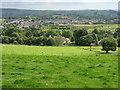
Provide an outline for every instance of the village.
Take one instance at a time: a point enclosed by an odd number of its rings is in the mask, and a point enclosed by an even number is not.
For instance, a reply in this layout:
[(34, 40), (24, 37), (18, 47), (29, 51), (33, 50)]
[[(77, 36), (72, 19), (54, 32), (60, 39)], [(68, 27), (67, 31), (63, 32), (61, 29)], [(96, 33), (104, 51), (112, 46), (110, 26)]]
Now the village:
[(4, 25), (2, 26), (12, 24), (16, 26), (20, 29), (22, 29), (32, 27), (39, 28), (41, 25), (46, 24), (59, 24), (57, 25), (62, 24), (69, 24), (67, 25), (72, 24), (91, 24), (89, 25), (96, 23), (100, 23), (101, 22), (105, 23), (105, 20), (99, 19), (80, 19), (77, 17), (71, 17), (65, 16), (67, 17), (64, 16), (54, 15), (53, 15), (51, 20), (51, 18), (45, 19), (39, 19), (41, 20), (37, 19), (34, 19), (35, 17), (34, 18), (30, 16), (21, 17), (20, 19), (15, 19), (17, 18), (11, 19), (7, 20), (9, 21), (5, 21), (1, 24)]

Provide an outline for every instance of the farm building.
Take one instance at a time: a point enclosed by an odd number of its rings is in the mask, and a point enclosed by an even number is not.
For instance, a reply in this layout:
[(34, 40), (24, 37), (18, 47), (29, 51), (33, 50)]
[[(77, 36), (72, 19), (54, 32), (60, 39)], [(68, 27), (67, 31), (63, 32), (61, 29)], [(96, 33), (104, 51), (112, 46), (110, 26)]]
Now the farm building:
[[(70, 40), (69, 38), (61, 37), (63, 41), (63, 43), (67, 43), (71, 41)], [(54, 36), (53, 38), (58, 38), (58, 36)]]

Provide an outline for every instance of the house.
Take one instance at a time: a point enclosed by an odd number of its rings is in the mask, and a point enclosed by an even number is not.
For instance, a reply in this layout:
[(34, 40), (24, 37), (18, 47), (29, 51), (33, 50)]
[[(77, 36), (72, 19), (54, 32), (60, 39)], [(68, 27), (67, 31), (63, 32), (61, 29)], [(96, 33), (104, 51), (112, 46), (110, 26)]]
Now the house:
[[(61, 37), (61, 38), (63, 41), (63, 43), (67, 43), (71, 41), (70, 40), (69, 38)], [(58, 36), (54, 36), (53, 38), (58, 38)]]
[(63, 43), (67, 43), (71, 41), (70, 40), (69, 38), (62, 37)]

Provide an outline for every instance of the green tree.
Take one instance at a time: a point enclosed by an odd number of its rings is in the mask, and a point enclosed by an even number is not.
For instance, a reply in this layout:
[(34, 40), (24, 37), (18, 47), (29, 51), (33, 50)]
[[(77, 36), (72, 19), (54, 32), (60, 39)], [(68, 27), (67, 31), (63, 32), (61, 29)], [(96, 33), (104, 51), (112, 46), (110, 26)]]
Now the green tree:
[(44, 44), (42, 45), (47, 45), (47, 39), (48, 38), (44, 37), (42, 43)]
[(98, 38), (97, 34), (93, 33), (92, 36), (95, 41), (95, 44), (98, 45)]
[(103, 39), (102, 39), (101, 43), (102, 47), (102, 51), (103, 50), (107, 51), (105, 52), (108, 53), (108, 51), (112, 50), (110, 51), (116, 51), (116, 48), (118, 44), (116, 39), (112, 38), (105, 38)]
[(83, 36), (79, 38), (79, 45), (86, 46), (90, 46), (91, 43), (95, 42), (92, 36), (93, 35), (85, 35), (87, 36)]
[(119, 36), (117, 40), (118, 42), (118, 47), (120, 47), (120, 38)]
[(92, 32), (92, 33), (99, 34), (99, 30), (95, 28)]
[(32, 37), (33, 35), (32, 31), (27, 31), (25, 34), (26, 37)]
[(84, 29), (76, 30), (75, 30), (73, 34), (75, 39), (75, 44), (78, 45), (79, 45), (80, 41), (79, 43), (79, 38), (88, 34), (87, 30), (83, 28)]
[(120, 28), (118, 28), (115, 30), (114, 37), (120, 37)]
[(53, 38), (49, 38), (47, 41), (47, 45), (50, 46), (54, 46), (55, 44), (55, 40)]
[(52, 37), (57, 35), (57, 33), (51, 30), (49, 30), (48, 32), (47, 30), (46, 37), (49, 37), (51, 34)]
[(10, 43), (8, 37), (3, 37), (2, 40), (3, 43), (9, 44)]
[(73, 35), (71, 31), (63, 31), (62, 33), (62, 37), (63, 36), (67, 38), (72, 38)]
[(5, 36), (11, 36), (11, 34), (17, 32), (18, 34), (21, 30), (15, 27), (8, 27), (10, 28), (6, 28), (4, 32), (5, 32)]
[(13, 44), (18, 44), (18, 42), (16, 41), (14, 41)]
[(60, 46), (63, 45), (63, 41), (61, 36), (57, 36), (59, 37), (55, 38), (55, 44), (56, 46)]
[(13, 33), (9, 35), (12, 37), (19, 37), (19, 33), (15, 32), (14, 31)]

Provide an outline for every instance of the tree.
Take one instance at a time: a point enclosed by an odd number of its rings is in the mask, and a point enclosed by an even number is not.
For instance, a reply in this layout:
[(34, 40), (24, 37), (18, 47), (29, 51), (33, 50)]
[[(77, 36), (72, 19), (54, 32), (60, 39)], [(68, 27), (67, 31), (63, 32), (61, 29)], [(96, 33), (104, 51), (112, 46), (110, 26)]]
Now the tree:
[(2, 43), (4, 43), (9, 44), (9, 40), (8, 37), (3, 37), (2, 39)]
[(95, 28), (92, 32), (92, 33), (99, 34), (99, 30)]
[(92, 36), (95, 41), (95, 44), (98, 45), (98, 38), (97, 34), (93, 33)]
[(48, 38), (44, 37), (42, 43), (44, 44), (42, 45), (47, 45), (47, 39)]
[(46, 31), (42, 31), (38, 33), (38, 36), (44, 36), (45, 37), (47, 32)]
[(56, 45), (55, 44), (55, 40), (53, 38), (49, 38), (47, 41), (47, 45), (50, 46)]
[(56, 46), (60, 46), (63, 45), (63, 41), (61, 36), (57, 36), (59, 37), (55, 38), (55, 44)]
[(120, 37), (120, 28), (117, 28), (114, 34), (114, 37)]
[(90, 46), (91, 43), (95, 42), (92, 36), (93, 35), (85, 35), (87, 36), (83, 36), (79, 38), (79, 45), (86, 46)]
[(16, 41), (12, 42), (15, 44), (18, 44), (18, 42)]
[(103, 50), (107, 51), (105, 52), (108, 53), (108, 51), (112, 50), (110, 51), (116, 51), (116, 48), (118, 44), (116, 39), (112, 38), (105, 38), (101, 40), (102, 50)]
[(52, 36), (52, 37), (57, 35), (57, 33), (51, 30), (49, 30), (48, 32), (47, 30), (46, 37)]
[(10, 34), (10, 37), (19, 37), (19, 33), (13, 32), (14, 33)]
[(5, 32), (5, 36), (9, 36), (13, 33), (15, 32), (19, 33), (21, 30), (15, 27), (8, 27), (10, 28), (6, 28), (4, 32)]
[(24, 44), (23, 38), (17, 38), (18, 43), (22, 45), (23, 44)]
[(120, 47), (120, 38), (119, 36), (117, 40), (118, 42), (118, 47)]
[(79, 38), (88, 34), (87, 30), (85, 29), (81, 29), (79, 30), (75, 30), (73, 34), (75, 39), (75, 44), (79, 45)]
[(33, 35), (32, 31), (27, 31), (25, 34), (26, 37), (32, 37)]
[(63, 36), (67, 38), (72, 38), (73, 34), (72, 36), (72, 32), (68, 31), (63, 31), (62, 33), (62, 37)]

